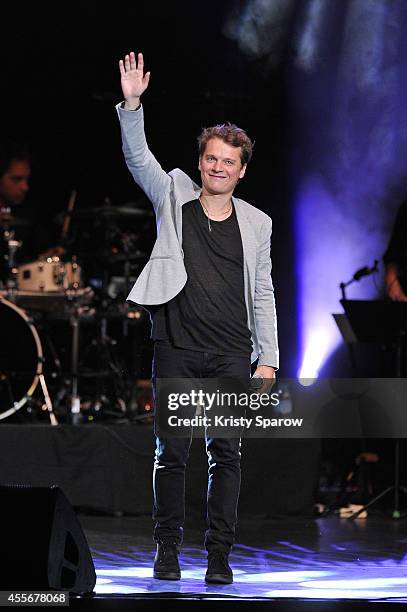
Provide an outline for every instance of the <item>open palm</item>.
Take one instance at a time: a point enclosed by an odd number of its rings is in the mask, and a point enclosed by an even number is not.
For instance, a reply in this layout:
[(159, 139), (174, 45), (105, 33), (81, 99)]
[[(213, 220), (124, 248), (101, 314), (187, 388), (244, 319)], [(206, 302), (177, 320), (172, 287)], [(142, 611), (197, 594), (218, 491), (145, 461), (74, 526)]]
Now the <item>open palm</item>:
[(148, 72), (144, 75), (144, 61), (142, 53), (138, 53), (137, 60), (134, 52), (130, 52), (130, 54), (126, 55), (124, 60), (119, 60), (119, 65), (121, 77), (121, 83), (123, 95), (126, 100), (140, 97), (148, 87), (150, 77), (150, 73)]

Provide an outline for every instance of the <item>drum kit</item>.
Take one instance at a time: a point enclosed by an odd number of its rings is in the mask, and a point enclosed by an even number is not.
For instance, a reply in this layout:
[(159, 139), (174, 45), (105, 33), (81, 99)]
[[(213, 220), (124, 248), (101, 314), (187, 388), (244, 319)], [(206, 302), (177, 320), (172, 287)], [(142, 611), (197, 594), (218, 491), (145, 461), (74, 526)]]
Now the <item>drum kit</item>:
[(55, 219), (62, 224), (61, 246), (55, 247), (34, 261), (19, 263), (19, 254), (24, 240), (17, 240), (19, 227), (30, 223), (14, 216), (9, 209), (0, 209), (0, 243), (3, 263), (0, 272), (0, 420), (49, 420), (54, 425), (62, 422), (79, 423), (105, 419), (133, 420), (146, 415), (143, 409), (140, 413), (135, 382), (138, 376), (134, 355), (140, 336), (146, 337), (148, 319), (144, 310), (126, 303), (125, 298), (148, 256), (138, 248), (141, 236), (148, 234), (153, 215), (147, 208), (134, 205), (113, 207), (107, 201), (103, 206), (74, 211), (76, 195), (73, 191), (66, 212)]

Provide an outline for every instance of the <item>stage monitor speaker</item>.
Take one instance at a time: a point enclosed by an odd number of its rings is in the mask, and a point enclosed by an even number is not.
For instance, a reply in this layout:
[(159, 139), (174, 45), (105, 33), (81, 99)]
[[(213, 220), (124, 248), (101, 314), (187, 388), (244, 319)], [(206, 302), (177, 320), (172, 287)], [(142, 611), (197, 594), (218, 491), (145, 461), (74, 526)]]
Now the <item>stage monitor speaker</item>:
[(1, 561), (0, 580), (0, 590), (62, 590), (74, 593), (91, 593), (96, 583), (96, 574), (88, 545), (80, 524), (71, 505), (63, 493), (57, 486), (45, 487), (36, 487), (21, 485), (1, 485), (0, 490), (0, 557)]

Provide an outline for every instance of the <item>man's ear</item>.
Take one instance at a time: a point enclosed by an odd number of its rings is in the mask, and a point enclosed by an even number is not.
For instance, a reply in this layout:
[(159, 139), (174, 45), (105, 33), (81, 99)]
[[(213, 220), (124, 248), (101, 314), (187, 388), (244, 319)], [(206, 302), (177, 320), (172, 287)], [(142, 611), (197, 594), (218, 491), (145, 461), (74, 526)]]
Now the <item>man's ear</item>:
[(200, 155), (199, 158), (198, 168), (201, 172), (201, 161), (202, 157)]
[(244, 176), (246, 171), (247, 165), (248, 164), (244, 164), (242, 167), (242, 168), (239, 174), (239, 179), (242, 179)]

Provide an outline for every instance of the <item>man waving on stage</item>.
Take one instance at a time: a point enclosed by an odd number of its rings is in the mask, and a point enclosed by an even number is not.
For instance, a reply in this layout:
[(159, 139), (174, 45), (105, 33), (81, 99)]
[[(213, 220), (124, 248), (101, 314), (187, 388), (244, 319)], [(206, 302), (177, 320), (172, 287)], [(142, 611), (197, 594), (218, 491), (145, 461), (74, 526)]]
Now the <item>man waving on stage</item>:
[[(117, 108), (121, 126), (124, 156), (133, 178), (150, 199), (156, 213), (157, 237), (150, 257), (127, 299), (147, 308), (151, 314), (154, 345), (153, 386), (161, 378), (181, 378), (250, 377), (250, 363), (258, 359), (255, 376), (269, 380), (274, 378), (278, 363), (276, 319), (270, 255), (271, 220), (266, 214), (233, 195), (236, 185), (245, 175), (252, 153), (252, 143), (245, 131), (232, 124), (218, 125), (204, 129), (198, 139), (199, 149), (198, 167), (200, 171), (202, 186), (198, 186), (181, 169), (165, 172), (148, 147), (144, 131), (144, 113), (140, 98), (149, 85), (150, 73), (144, 73), (143, 55), (132, 52), (119, 62), (124, 101)], [(209, 465), (206, 546), (208, 554), (207, 582), (228, 584), (234, 580), (227, 558), (234, 542), (240, 484), (240, 438), (215, 438), (207, 436), (206, 442)], [(191, 438), (163, 437), (157, 434), (154, 470), (154, 539), (157, 545), (153, 576), (160, 579), (179, 579), (178, 547), (183, 538), (185, 470)]]

